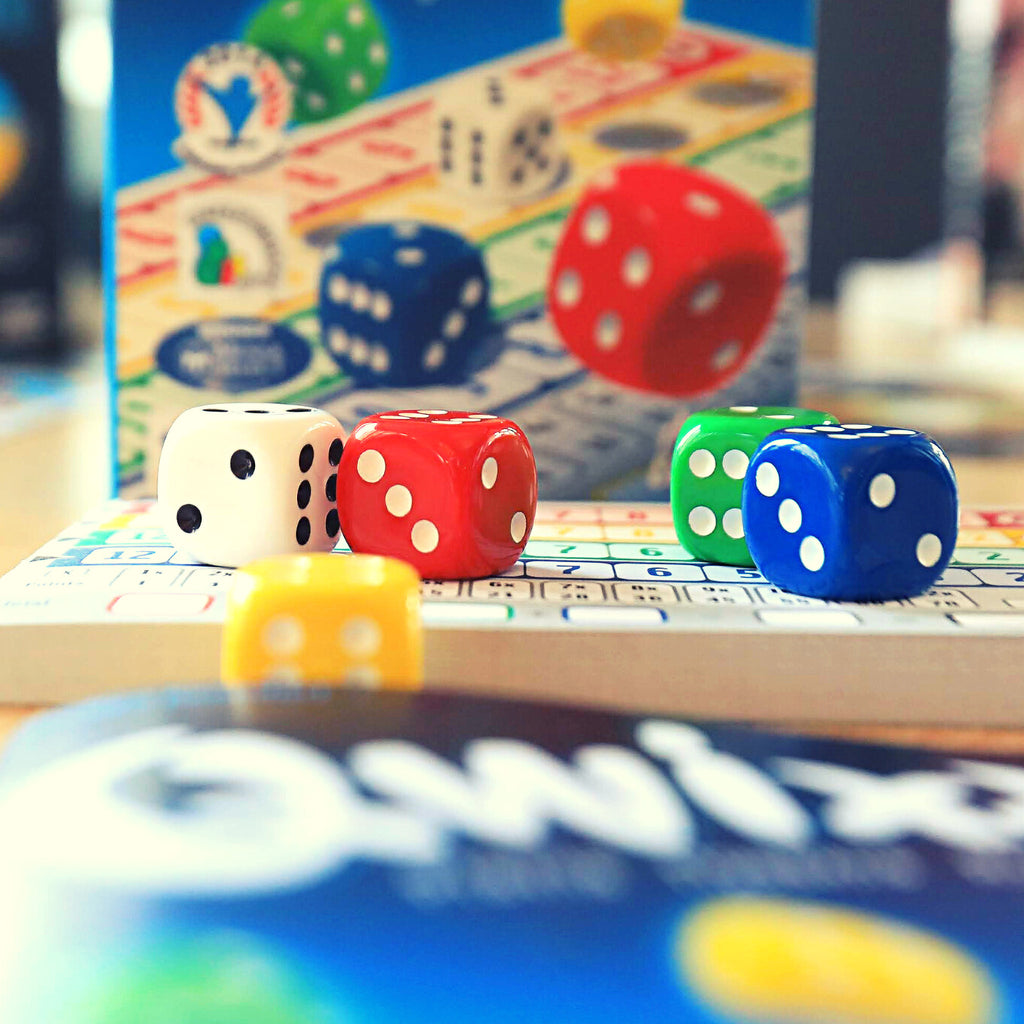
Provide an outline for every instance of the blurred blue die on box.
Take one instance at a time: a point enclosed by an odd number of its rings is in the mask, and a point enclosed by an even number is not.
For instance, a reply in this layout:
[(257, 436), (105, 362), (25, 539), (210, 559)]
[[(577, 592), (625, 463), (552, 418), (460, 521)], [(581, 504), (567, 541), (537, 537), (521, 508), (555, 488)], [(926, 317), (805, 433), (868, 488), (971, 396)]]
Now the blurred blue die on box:
[(935, 584), (948, 563), (956, 543), (958, 520), (957, 484), (950, 462), (938, 444), (925, 435), (911, 429), (850, 424), (788, 428), (769, 435), (751, 458), (743, 487), (743, 519), (748, 547), (760, 572), (775, 586), (805, 596), (835, 600), (864, 601), (895, 600), (919, 595)]
[(360, 225), (342, 234), (324, 262), (320, 286), (320, 316), (324, 346), (341, 368), (359, 387), (416, 386), (457, 383), (466, 378), (474, 354), (490, 332), (489, 281), (481, 252), (461, 235), (429, 224), (403, 222)]

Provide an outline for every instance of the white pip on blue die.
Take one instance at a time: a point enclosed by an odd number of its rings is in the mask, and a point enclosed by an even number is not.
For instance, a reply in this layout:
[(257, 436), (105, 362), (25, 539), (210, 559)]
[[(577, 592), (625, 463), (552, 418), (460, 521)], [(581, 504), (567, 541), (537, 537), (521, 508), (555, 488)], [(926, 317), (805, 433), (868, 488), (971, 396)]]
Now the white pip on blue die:
[(432, 225), (404, 221), (361, 225), (343, 233), (324, 264), (320, 284), (319, 305), (323, 342), (341, 369), (360, 387), (424, 386), (459, 382), (466, 376), (475, 352), (490, 332), (489, 280), (481, 252), (460, 234)]
[(557, 121), (552, 112), (550, 97), (526, 81), (510, 76), (486, 75), (460, 81), (439, 99), (436, 115), (438, 146), (438, 171), (442, 183), (463, 195), (491, 202), (523, 202), (537, 197), (550, 190), (564, 174), (565, 154)]
[(760, 572), (775, 586), (800, 595), (835, 600), (862, 601), (894, 600), (919, 595), (931, 587), (943, 572), (957, 543), (958, 501), (956, 478), (947, 456), (930, 437), (909, 429), (850, 424), (787, 428), (769, 435), (751, 458), (744, 483), (742, 509), (747, 546)]
[(232, 403), (201, 406), (183, 412), (173, 423), (163, 444), (158, 471), (158, 509), (165, 531), (178, 550), (198, 562), (234, 568), (262, 558), (286, 554), (331, 551), (338, 541), (340, 526), (337, 502), (337, 474), (347, 434), (332, 415), (310, 407), (262, 403)]

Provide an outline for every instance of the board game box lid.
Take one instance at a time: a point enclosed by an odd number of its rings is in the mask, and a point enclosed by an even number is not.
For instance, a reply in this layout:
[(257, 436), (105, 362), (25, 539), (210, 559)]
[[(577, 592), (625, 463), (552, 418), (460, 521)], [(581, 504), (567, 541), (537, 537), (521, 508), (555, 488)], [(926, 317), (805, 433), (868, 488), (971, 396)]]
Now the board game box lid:
[[(811, 0), (697, 0), (681, 18), (682, 0), (651, 0), (623, 5), (576, 0), (522, 0), (489, 19), (475, 0), (416, 3), (406, 0), (114, 0), (113, 117), (106, 207), (108, 347), (116, 489), (131, 498), (154, 492), (161, 441), (178, 413), (209, 402), (270, 400), (325, 408), (350, 430), (367, 415), (397, 408), (470, 409), (513, 417), (528, 435), (538, 462), (540, 492), (546, 498), (612, 497), (637, 501), (667, 495), (671, 442), (693, 404), (789, 404), (794, 395), (805, 286), (814, 88)], [(714, 180), (777, 240), (787, 268), (762, 288), (737, 287), (696, 313), (701, 324), (664, 335), (646, 324), (648, 262), (680, 278), (654, 305), (691, 290), (689, 246), (702, 230), (672, 230), (687, 246), (635, 238), (637, 284), (617, 289), (615, 317), (633, 326), (612, 361), (595, 355), (590, 326), (557, 325), (546, 300), (558, 266), (557, 253), (592, 182), (635, 160), (668, 164), (688, 182)], [(396, 230), (395, 261), (419, 225), (455, 234), (477, 251), (488, 286), (469, 304), (443, 283), (452, 266), (435, 252), (407, 273), (365, 259), (338, 239), (382, 224)], [(621, 282), (614, 245), (587, 277), (582, 313), (594, 320), (601, 273)], [(668, 369), (684, 364), (702, 371), (670, 386)], [(603, 346), (619, 346), (614, 320)], [(694, 352), (705, 333), (714, 351)]]
[(1021, 763), (793, 737), (671, 719), (457, 697), (282, 689), (233, 694), (220, 690), (175, 690), (99, 699), (39, 717), (14, 739), (0, 766), (1, 877), (7, 894), (0, 965), (6, 1022), (57, 1020), (74, 1024), (138, 1021), (144, 1007), (159, 1006), (166, 1019), (227, 1022), (639, 1021), (661, 1016), (705, 1024), (743, 1021), (932, 1024), (1010, 1024), (1024, 1007), (1019, 927), (1024, 870)]

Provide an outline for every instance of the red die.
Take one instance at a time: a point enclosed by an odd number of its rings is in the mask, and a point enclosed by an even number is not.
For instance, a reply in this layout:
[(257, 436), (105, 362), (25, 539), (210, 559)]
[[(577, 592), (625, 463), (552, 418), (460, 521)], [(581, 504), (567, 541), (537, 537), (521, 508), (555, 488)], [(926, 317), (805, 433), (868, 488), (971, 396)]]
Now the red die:
[(549, 285), (548, 307), (565, 345), (591, 370), (627, 386), (677, 396), (689, 396), (718, 388), (738, 374), (764, 340), (785, 280), (786, 256), (770, 215), (752, 200), (710, 175), (658, 160), (625, 164), (596, 176), (569, 218), (555, 254)]
[(338, 480), (338, 502), (342, 530), (353, 551), (397, 557), (413, 565), (425, 579), (477, 578), (500, 573), (511, 567), (523, 552), (535, 518), (538, 482), (534, 457), (527, 438), (515, 423), (489, 414), (422, 410), (385, 413), (367, 417), (354, 430), (343, 454)]

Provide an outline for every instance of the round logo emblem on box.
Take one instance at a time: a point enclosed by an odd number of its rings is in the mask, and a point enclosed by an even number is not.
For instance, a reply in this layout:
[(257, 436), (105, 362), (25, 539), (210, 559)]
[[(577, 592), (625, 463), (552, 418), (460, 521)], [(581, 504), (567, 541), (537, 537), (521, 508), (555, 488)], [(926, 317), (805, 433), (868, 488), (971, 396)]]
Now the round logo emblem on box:
[(277, 63), (260, 49), (243, 43), (225, 43), (209, 47), (192, 58), (179, 77), (175, 92), (175, 113), (183, 134), (174, 143), (174, 154), (183, 161), (217, 174), (252, 173), (278, 161), (285, 154), (284, 135), (292, 114), (292, 87)]

